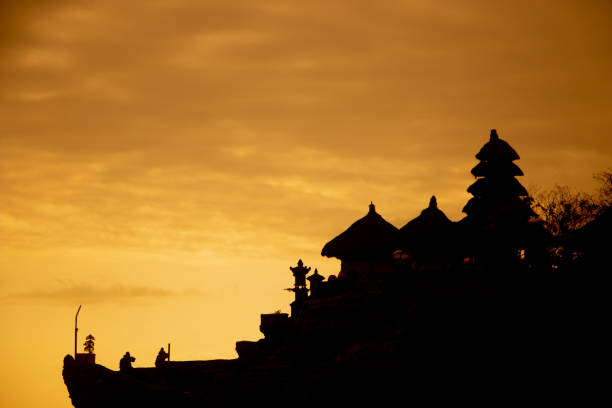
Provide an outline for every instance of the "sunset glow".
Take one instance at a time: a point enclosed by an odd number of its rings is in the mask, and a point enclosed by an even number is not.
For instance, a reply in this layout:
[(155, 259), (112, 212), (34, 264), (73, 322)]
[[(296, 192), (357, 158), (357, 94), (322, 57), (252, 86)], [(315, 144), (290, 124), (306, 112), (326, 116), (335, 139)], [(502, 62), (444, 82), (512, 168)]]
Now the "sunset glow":
[(71, 407), (61, 376), (62, 358), (73, 351), (74, 312), (81, 303), (79, 346), (90, 332), (96, 337), (96, 361), (114, 370), (126, 350), (136, 357), (135, 366), (152, 366), (158, 349), (171, 342), (173, 360), (235, 358), (235, 341), (259, 339), (259, 313), (289, 312), (291, 271), (299, 257), (324, 276), (338, 273), (340, 262), (319, 255), (324, 244), (366, 213), (371, 200), (384, 218), (398, 227), (420, 214), (435, 193), (439, 207), (453, 222), (462, 218), (477, 152), (494, 127), (520, 154), (521, 182), (530, 192), (562, 184), (591, 193), (597, 186), (592, 174), (612, 166), (612, 40), (612, 3), (604, 1), (420, 1), (215, 1), (157, 0), (149, 2), (55, 0), (3, 2), (0, 9), (0, 317), (4, 328), (0, 343), (5, 356), (0, 374), (0, 407)]

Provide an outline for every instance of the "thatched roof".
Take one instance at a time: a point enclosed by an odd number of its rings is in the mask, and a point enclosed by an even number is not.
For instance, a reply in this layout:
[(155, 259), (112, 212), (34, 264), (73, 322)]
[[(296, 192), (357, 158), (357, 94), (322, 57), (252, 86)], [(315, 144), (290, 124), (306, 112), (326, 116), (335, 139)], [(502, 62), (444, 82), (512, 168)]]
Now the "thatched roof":
[(510, 161), (480, 161), (471, 171), (472, 175), (476, 177), (508, 176), (523, 176), (524, 174), (520, 168), (517, 165)]
[(492, 128), (490, 135), (490, 139), (480, 150), (476, 156), (477, 160), (490, 161), (510, 161), (517, 160), (520, 158), (516, 151), (505, 141), (499, 138), (496, 130)]
[(409, 222), (400, 229), (399, 236), (399, 245), (402, 249), (409, 250), (434, 249), (433, 247), (440, 249), (440, 246), (446, 246), (445, 244), (449, 243), (451, 239), (451, 231), (453, 227), (453, 223), (437, 206), (436, 196), (432, 196), (428, 207), (422, 211), (420, 215)]
[(425, 234), (437, 233), (448, 228), (452, 225), (452, 221), (437, 207), (437, 201), (435, 196), (432, 196), (428, 207), (422, 211), (420, 215), (409, 222), (400, 229), (400, 236), (404, 236), (409, 234), (417, 236)]
[(369, 259), (389, 256), (390, 258), (396, 244), (398, 229), (387, 221), (375, 211), (375, 205), (370, 203), (368, 214), (355, 222), (345, 231), (327, 243), (323, 248), (321, 254), (328, 257), (335, 257), (339, 259)]

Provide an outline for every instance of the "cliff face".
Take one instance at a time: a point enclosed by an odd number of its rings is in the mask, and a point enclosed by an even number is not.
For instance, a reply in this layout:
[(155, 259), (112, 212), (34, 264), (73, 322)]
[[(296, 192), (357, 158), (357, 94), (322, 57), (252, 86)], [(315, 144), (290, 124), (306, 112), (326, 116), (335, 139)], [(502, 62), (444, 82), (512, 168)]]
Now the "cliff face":
[(189, 395), (174, 387), (161, 376), (150, 369), (135, 369), (130, 374), (126, 374), (110, 370), (100, 365), (77, 364), (71, 356), (67, 355), (64, 359), (64, 365), (62, 375), (69, 392), (73, 405), (78, 408), (126, 407), (147, 406), (194, 406)]
[(534, 396), (554, 398), (555, 388), (572, 381), (581, 363), (573, 357), (579, 335), (567, 330), (577, 324), (577, 312), (567, 304), (567, 293), (575, 293), (575, 281), (557, 276), (504, 275), (450, 272), (422, 275), (389, 275), (386, 279), (361, 283), (338, 295), (306, 300), (297, 315), (288, 320), (289, 327), (283, 337), (264, 339), (252, 344), (248, 356), (233, 360), (172, 362), (162, 368), (135, 369), (128, 373), (115, 372), (98, 365), (77, 365), (70, 356), (65, 357), (63, 375), (74, 406), (78, 408), (132, 406), (167, 407), (235, 406), (255, 403), (273, 407), (351, 404), (375, 403), (379, 406), (396, 401), (437, 400), (444, 402), (511, 399), (523, 403)]

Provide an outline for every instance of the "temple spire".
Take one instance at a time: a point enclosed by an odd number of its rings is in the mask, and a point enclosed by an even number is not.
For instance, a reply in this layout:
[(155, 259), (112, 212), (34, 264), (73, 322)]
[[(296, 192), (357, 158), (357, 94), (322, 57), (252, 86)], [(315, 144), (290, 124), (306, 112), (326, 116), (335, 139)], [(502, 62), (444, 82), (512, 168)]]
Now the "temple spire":
[(491, 129), (490, 136), (490, 140), (492, 141), (500, 139), (497, 133), (496, 129)]
[(437, 208), (437, 200), (434, 194), (430, 199), (429, 208)]
[(308, 296), (308, 290), (306, 286), (306, 276), (310, 271), (312, 267), (306, 267), (301, 259), (299, 259), (296, 267), (288, 267), (292, 272), (295, 279), (294, 287), (287, 290), (295, 292), (295, 301), (291, 303), (292, 316), (296, 316), (303, 302)]
[(311, 297), (315, 298), (320, 296), (321, 291), (321, 284), (324, 280), (325, 278), (321, 275), (319, 274), (317, 269), (315, 269), (314, 273), (309, 277), (307, 279), (310, 283), (310, 287)]

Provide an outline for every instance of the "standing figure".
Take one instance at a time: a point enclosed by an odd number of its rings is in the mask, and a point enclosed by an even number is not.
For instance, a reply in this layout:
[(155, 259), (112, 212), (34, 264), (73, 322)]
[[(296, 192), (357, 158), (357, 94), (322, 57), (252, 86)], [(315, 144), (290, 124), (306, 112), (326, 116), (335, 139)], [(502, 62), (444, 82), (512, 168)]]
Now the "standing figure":
[(169, 354), (165, 352), (164, 348), (162, 347), (159, 352), (156, 358), (155, 362), (155, 366), (158, 368), (162, 367), (165, 363), (169, 356)]
[(132, 370), (133, 369), (132, 364), (135, 360), (135, 358), (131, 356), (129, 352), (124, 353), (126, 354), (120, 359), (119, 367), (120, 365), (120, 372), (128, 372)]

